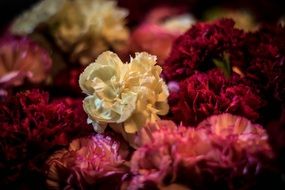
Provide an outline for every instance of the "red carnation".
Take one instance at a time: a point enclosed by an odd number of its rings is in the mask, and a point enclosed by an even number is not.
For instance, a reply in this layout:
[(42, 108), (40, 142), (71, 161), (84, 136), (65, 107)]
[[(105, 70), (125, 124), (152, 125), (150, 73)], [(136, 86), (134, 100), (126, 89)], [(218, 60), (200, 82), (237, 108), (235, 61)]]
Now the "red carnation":
[(240, 85), (230, 86), (226, 88), (222, 91), (220, 96), (221, 96), (223, 107), (223, 112), (226, 112), (238, 115), (245, 117), (254, 121), (260, 119), (260, 114), (259, 112), (261, 108), (265, 106), (265, 102), (258, 95), (253, 88), (250, 87), (243, 84), (238, 84)]
[(84, 112), (81, 105), (81, 100), (76, 100), (69, 98), (53, 101), (49, 101), (48, 94), (35, 90), (20, 93), (4, 102), (0, 106), (0, 131), (0, 148), (1, 158), (0, 162), (1, 178), (0, 184), (5, 187), (5, 185), (16, 185), (15, 181), (21, 185), (22, 180), (26, 180), (27, 183), (36, 184), (29, 179), (30, 176), (41, 177), (42, 169), (44, 162), (53, 151), (61, 147), (68, 145), (69, 142), (76, 137), (88, 134), (93, 130), (85, 124), (87, 117)]
[(181, 122), (185, 125), (195, 125), (204, 119), (211, 115), (226, 112), (240, 115), (247, 118), (254, 120), (260, 119), (259, 110), (265, 106), (264, 100), (260, 98), (258, 92), (245, 81), (239, 79), (238, 75), (234, 74), (228, 80), (217, 68), (204, 73), (196, 73), (187, 79), (179, 83), (179, 90), (170, 93), (169, 102), (171, 111), (170, 116), (173, 119), (178, 123)]
[(228, 53), (230, 57), (231, 64), (234, 65), (243, 66), (244, 62), (243, 57), (241, 56), (243, 52), (241, 50), (246, 47), (244, 43), (245, 33), (242, 31), (234, 28), (234, 21), (227, 19), (223, 19), (225, 20), (220, 20), (213, 23), (199, 23), (191, 27), (187, 32), (182, 35), (175, 41), (171, 51), (170, 55), (163, 66), (164, 74), (168, 80), (177, 80), (184, 79), (190, 76), (197, 70), (202, 71), (206, 71), (210, 69), (215, 67), (212, 59), (222, 59), (224, 53)]
[(273, 96), (276, 100), (281, 101), (284, 105), (285, 99), (285, 62), (285, 43), (284, 45), (285, 37), (285, 27), (279, 26), (265, 26), (255, 33), (249, 33), (247, 39), (248, 49), (252, 58), (250, 61), (250, 65), (247, 70), (247, 76), (257, 83), (269, 96)]

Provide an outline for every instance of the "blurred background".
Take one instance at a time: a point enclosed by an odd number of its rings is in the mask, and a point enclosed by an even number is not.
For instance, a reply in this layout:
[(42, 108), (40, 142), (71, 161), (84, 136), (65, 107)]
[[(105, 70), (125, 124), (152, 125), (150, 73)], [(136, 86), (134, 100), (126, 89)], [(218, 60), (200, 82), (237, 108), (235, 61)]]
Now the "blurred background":
[(0, 3), (1, 10), (2, 10), (0, 14), (0, 23), (1, 27), (2, 27), (10, 22), (9, 21), (26, 9), (28, 8), (38, 1), (38, 0), (1, 0)]
[[(163, 5), (176, 5), (183, 4), (184, 7), (187, 1), (188, 7), (185, 8), (192, 12), (197, 18), (202, 17), (203, 12), (214, 7), (219, 6), (223, 6), (231, 8), (241, 9), (245, 9), (250, 11), (254, 13), (257, 20), (265, 22), (272, 22), (276, 21), (280, 17), (285, 15), (284, 0), (234, 0), (230, 1), (224, 0), (141, 0), (137, 1), (131, 0), (119, 0), (119, 5), (127, 8), (130, 10), (129, 21), (129, 25), (136, 24), (143, 19), (143, 15), (150, 9), (156, 6)], [(30, 7), (40, 0), (0, 0), (1, 13), (0, 23), (1, 29), (7, 24), (16, 16), (26, 9)]]

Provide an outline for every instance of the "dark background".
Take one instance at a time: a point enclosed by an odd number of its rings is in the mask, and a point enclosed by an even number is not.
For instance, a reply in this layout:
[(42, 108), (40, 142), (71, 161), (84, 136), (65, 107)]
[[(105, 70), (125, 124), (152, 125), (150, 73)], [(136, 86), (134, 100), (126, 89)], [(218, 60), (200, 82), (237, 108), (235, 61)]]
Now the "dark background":
[(0, 0), (0, 24), (1, 28), (3, 27), (10, 22), (13, 18), (19, 14), (24, 10), (28, 8), (34, 3), (38, 1), (39, 0)]
[[(285, 15), (285, 0), (118, 0), (120, 5), (125, 7), (129, 9), (131, 16), (130, 20), (132, 23), (132, 19), (135, 19), (135, 22), (139, 21), (143, 18), (143, 14), (148, 11), (151, 7), (166, 3), (171, 4), (177, 4), (181, 3), (185, 5), (186, 1), (190, 8), (198, 18), (202, 12), (208, 8), (219, 5), (224, 5), (239, 8), (244, 7), (254, 12), (258, 20), (262, 21), (271, 22), (276, 21), (280, 16)], [(26, 9), (32, 6), (32, 4), (40, 0), (0, 0), (0, 28), (5, 27), (14, 17), (18, 15)], [(135, 18), (137, 14), (140, 18)]]

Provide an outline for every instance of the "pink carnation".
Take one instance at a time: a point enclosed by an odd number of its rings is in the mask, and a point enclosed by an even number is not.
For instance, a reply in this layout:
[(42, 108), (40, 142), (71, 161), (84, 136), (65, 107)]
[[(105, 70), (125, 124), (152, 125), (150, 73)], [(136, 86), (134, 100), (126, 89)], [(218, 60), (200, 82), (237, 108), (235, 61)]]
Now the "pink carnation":
[(158, 56), (158, 64), (162, 64), (169, 53), (170, 52), (173, 41), (179, 36), (179, 32), (178, 34), (172, 33), (168, 31), (162, 27), (157, 24), (151, 23), (145, 23), (136, 28), (131, 37), (131, 52), (146, 51), (154, 55)]
[(128, 155), (128, 149), (126, 144), (122, 140), (116, 139), (112, 136), (98, 134), (93, 136), (77, 139), (71, 142), (68, 149), (61, 150), (52, 155), (47, 162), (48, 169), (47, 174), (47, 184), (49, 189), (101, 189), (112, 188), (119, 189), (120, 185), (127, 174), (128, 170), (125, 160)]
[(147, 17), (145, 20), (145, 22), (138, 26), (132, 33), (130, 43), (130, 51), (132, 52), (145, 51), (157, 56), (159, 64), (163, 64), (165, 60), (170, 52), (173, 43), (176, 38), (187, 30), (195, 21), (189, 14), (183, 13), (183, 9), (176, 7), (171, 7), (163, 6), (154, 9), (148, 13)]
[[(192, 128), (178, 127), (177, 129), (164, 127), (153, 133), (153, 137), (151, 142), (136, 150), (131, 160), (131, 171), (134, 176), (130, 183), (129, 189), (155, 189), (164, 187), (168, 187), (174, 184), (190, 189), (247, 189), (259, 187), (261, 182), (259, 177), (268, 171), (267, 164), (272, 161), (273, 157), (272, 152), (267, 142), (267, 136), (265, 131), (259, 126), (251, 123), (246, 119), (227, 114), (225, 115), (214, 116), (203, 123), (196, 129)], [(217, 131), (224, 131), (222, 134)], [(213, 121), (221, 121), (218, 123)]]
[(4, 88), (21, 85), (25, 79), (32, 83), (39, 83), (45, 80), (49, 73), (50, 69), (52, 65), (52, 61), (47, 52), (42, 48), (33, 42), (29, 38), (25, 37), (6, 36), (1, 39), (0, 40), (0, 88)]
[(193, 4), (194, 4), (193, 0), (167, 0), (169, 1), (161, 0), (155, 0), (157, 1), (147, 0), (134, 1), (126, 0), (118, 0), (118, 5), (126, 8), (129, 10), (129, 14), (127, 19), (131, 25), (136, 25), (144, 21), (144, 20), (147, 16), (146, 14), (150, 12), (154, 9), (158, 7), (182, 7), (185, 9), (189, 7)]
[[(198, 130), (202, 129), (207, 131), (208, 134), (212, 134), (217, 136), (222, 139), (227, 140), (231, 139), (239, 148), (245, 149), (249, 152), (253, 153), (259, 151), (264, 151), (272, 154), (271, 148), (268, 143), (268, 137), (265, 130), (261, 125), (252, 123), (252, 122), (245, 118), (226, 113), (222, 114), (209, 117), (200, 123), (197, 127)], [(252, 148), (247, 149), (249, 145)]]

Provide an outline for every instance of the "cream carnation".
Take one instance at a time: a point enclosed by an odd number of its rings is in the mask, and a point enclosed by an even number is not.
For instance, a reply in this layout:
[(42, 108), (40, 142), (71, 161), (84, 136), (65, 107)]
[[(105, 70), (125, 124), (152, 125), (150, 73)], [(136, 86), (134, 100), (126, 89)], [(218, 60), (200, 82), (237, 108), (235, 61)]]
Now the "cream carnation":
[(63, 7), (49, 22), (52, 33), (58, 45), (64, 50), (71, 53), (71, 59), (74, 61), (78, 61), (82, 64), (88, 64), (92, 59), (111, 47), (116, 50), (118, 50), (122, 48), (128, 39), (129, 34), (127, 29), (124, 25), (124, 20), (128, 13), (125, 9), (117, 7), (115, 1), (105, 0), (77, 0), (73, 1), (67, 1)]
[(133, 134), (143, 127), (149, 122), (154, 122), (159, 119), (158, 115), (163, 115), (167, 114), (169, 108), (167, 102), (168, 90), (166, 85), (160, 76), (162, 70), (160, 66), (156, 65), (156, 57), (145, 53), (136, 53), (135, 58), (131, 58), (130, 63), (124, 64), (116, 54), (108, 51), (101, 54), (94, 63), (91, 63), (80, 76), (79, 84), (84, 93), (88, 95), (83, 102), (84, 109), (92, 122), (94, 127), (97, 132), (102, 132), (109, 123), (113, 130), (122, 133), (125, 138), (127, 134)]

